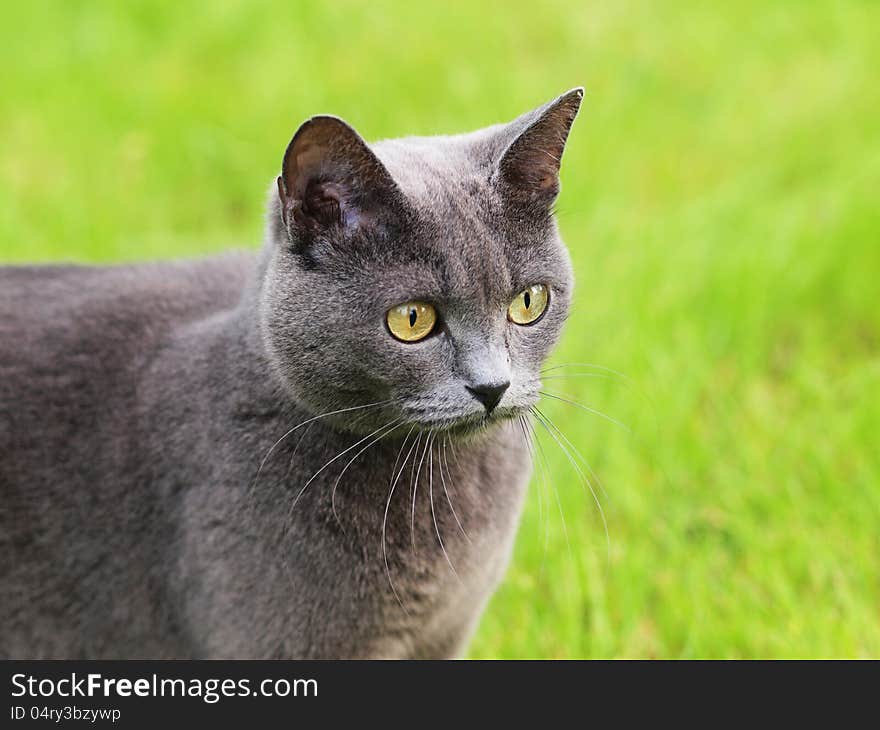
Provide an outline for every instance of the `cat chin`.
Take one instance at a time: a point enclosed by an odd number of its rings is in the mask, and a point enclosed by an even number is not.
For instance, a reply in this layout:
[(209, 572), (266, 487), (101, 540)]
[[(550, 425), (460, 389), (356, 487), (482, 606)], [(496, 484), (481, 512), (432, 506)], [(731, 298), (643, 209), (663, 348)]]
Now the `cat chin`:
[(487, 433), (500, 426), (526, 414), (528, 410), (508, 407), (503, 409), (499, 409), (490, 414), (483, 414), (467, 416), (460, 418), (452, 418), (415, 421), (407, 425), (414, 427), (415, 430), (425, 433), (433, 432), (447, 435), (456, 440), (467, 441)]

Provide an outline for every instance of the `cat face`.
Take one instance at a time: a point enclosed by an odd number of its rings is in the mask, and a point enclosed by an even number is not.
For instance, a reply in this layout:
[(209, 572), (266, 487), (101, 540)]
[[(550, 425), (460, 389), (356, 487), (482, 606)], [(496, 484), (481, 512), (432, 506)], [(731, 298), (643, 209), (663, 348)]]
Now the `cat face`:
[(551, 211), (558, 189), (559, 160), (583, 93), (579, 88), (512, 122), (461, 136), (389, 140), (369, 147), (346, 123), (331, 117), (316, 117), (302, 125), (287, 150), (276, 196), (270, 207), (270, 247), (261, 298), (262, 335), (274, 367), (295, 399), (314, 414), (342, 411), (331, 418), (340, 426), (360, 431), (396, 425), (403, 434), (412, 427), (465, 433), (522, 413), (538, 399), (540, 367), (557, 340), (568, 312), (572, 286), (572, 270)]

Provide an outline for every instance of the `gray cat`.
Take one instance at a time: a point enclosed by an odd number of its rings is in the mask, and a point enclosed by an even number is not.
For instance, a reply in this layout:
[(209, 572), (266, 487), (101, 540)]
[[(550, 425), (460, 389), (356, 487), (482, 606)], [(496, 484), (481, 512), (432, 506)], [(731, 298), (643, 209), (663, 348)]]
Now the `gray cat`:
[(523, 419), (538, 397), (539, 371), (566, 319), (572, 288), (572, 271), (553, 216), (561, 155), (583, 94), (577, 88), (512, 122), (461, 136), (390, 140), (370, 145), (337, 117), (317, 116), (302, 124), (289, 145), (269, 204), (266, 243), (260, 254), (226, 255), (199, 261), (108, 267), (6, 267), (0, 276), (0, 658), (433, 658), (459, 655), (507, 565), (531, 467)]

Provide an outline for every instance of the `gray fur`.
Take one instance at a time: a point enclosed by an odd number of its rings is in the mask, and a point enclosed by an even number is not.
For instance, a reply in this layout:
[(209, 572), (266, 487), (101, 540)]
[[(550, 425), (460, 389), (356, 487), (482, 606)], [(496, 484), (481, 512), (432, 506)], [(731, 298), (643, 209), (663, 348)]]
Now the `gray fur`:
[[(572, 272), (551, 213), (560, 155), (582, 94), (576, 90), (509, 124), (457, 137), (390, 140), (368, 146), (346, 124), (325, 116), (308, 121), (293, 140), (269, 204), (266, 243), (260, 255), (234, 254), (198, 261), (110, 267), (13, 267), (0, 270), (0, 658), (220, 658), (448, 657), (459, 654), (508, 562), (531, 464), (517, 419), (537, 398), (539, 368), (559, 335), (571, 296)], [(431, 300), (442, 315), (443, 330), (418, 343), (400, 343), (384, 327), (386, 309), (411, 299)], [(551, 287), (551, 303), (543, 319), (526, 328), (508, 322), (505, 309), (518, 291), (538, 281)], [(464, 386), (500, 378), (512, 382), (491, 418)]]

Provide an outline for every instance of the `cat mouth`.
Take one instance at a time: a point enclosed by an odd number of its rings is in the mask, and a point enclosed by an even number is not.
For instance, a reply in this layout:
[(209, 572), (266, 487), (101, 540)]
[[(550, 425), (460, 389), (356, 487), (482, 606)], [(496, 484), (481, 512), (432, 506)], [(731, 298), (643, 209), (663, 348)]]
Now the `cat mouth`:
[(420, 431), (441, 431), (454, 435), (469, 435), (486, 429), (494, 425), (517, 417), (522, 414), (523, 409), (514, 407), (497, 408), (490, 412), (474, 412), (459, 416), (430, 416), (413, 418), (410, 424)]

